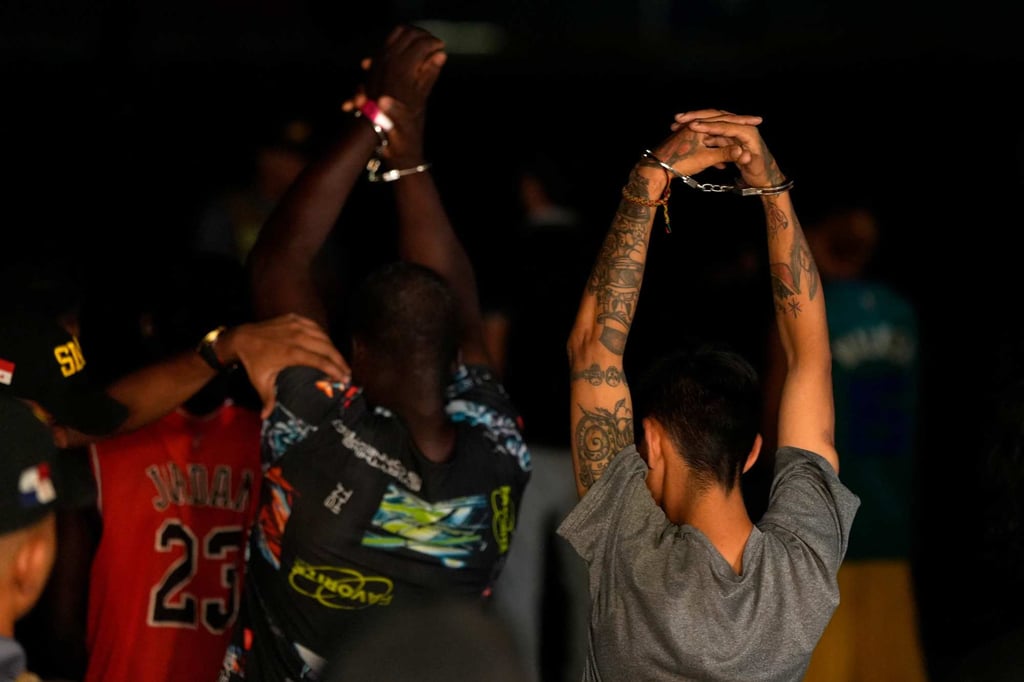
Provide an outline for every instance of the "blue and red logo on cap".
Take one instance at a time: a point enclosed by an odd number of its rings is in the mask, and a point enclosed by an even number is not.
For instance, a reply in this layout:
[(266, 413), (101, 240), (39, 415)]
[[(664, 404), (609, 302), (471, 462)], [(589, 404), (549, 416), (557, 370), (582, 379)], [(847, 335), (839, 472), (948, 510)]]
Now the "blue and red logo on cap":
[(46, 504), (56, 499), (56, 491), (51, 477), (49, 464), (45, 463), (23, 469), (19, 481), (20, 504), (27, 508)]

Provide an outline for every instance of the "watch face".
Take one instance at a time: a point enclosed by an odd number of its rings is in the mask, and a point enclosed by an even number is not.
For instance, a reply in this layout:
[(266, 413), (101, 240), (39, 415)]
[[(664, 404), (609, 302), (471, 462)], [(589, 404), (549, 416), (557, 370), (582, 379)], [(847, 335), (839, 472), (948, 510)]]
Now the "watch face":
[(207, 344), (211, 344), (215, 343), (220, 334), (224, 329), (224, 327), (219, 327), (208, 332), (204, 337), (202, 343)]
[(226, 368), (224, 364), (219, 359), (214, 349), (214, 345), (222, 331), (226, 328), (222, 326), (208, 332), (204, 337), (197, 350), (200, 355), (214, 370), (221, 371)]

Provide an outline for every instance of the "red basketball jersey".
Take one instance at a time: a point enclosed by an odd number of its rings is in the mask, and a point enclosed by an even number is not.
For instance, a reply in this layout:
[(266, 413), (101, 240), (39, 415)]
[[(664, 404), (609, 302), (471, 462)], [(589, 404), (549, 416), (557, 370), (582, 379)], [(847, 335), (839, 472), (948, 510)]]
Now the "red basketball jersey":
[(85, 682), (197, 682), (216, 679), (238, 610), (246, 540), (259, 494), (260, 419), (257, 413), (229, 403), (210, 416), (199, 418), (177, 411), (142, 429), (92, 444), (91, 452), (104, 528), (91, 572), (87, 640), (89, 659)]

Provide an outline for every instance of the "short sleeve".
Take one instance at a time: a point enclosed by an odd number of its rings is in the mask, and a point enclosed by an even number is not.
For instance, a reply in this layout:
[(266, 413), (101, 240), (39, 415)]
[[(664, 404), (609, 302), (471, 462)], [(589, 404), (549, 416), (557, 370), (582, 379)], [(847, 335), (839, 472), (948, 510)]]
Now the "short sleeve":
[(355, 386), (334, 381), (321, 371), (310, 367), (289, 367), (280, 372), (277, 379), (274, 410), (262, 425), (262, 456), (265, 465), (273, 463), (298, 442), (304, 441), (331, 412), (341, 414), (354, 407), (357, 403), (361, 406), (361, 391)]
[(776, 469), (767, 509), (758, 526), (763, 531), (771, 531), (777, 535), (781, 532), (804, 545), (833, 573), (837, 571), (846, 553), (851, 527), (861, 500), (841, 482), (830, 464), (815, 452), (784, 446), (778, 450), (776, 457)]
[(589, 564), (605, 553), (606, 545), (614, 535), (632, 531), (645, 525), (644, 519), (658, 510), (644, 482), (648, 468), (637, 451), (635, 445), (631, 444), (622, 450), (610, 463), (604, 473), (581, 499), (560, 525), (557, 532), (569, 542), (584, 561)]

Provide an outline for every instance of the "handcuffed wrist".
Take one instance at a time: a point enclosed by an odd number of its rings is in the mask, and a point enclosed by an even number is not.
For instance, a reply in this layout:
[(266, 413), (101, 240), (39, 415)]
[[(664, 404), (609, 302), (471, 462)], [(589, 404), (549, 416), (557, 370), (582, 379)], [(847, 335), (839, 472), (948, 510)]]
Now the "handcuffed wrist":
[(430, 169), (432, 164), (428, 162), (424, 162), (408, 167), (379, 172), (381, 163), (378, 157), (371, 158), (366, 167), (369, 182), (393, 182), (405, 176), (425, 172)]
[(690, 176), (682, 173), (660, 159), (649, 150), (644, 150), (640, 158), (650, 160), (684, 182), (689, 187), (706, 192), (714, 192), (719, 193), (728, 192), (744, 196), (769, 196), (783, 193), (791, 189), (794, 184), (794, 180), (787, 180), (778, 185), (766, 187), (752, 187), (745, 184), (741, 179), (732, 185), (711, 183), (701, 183)]

